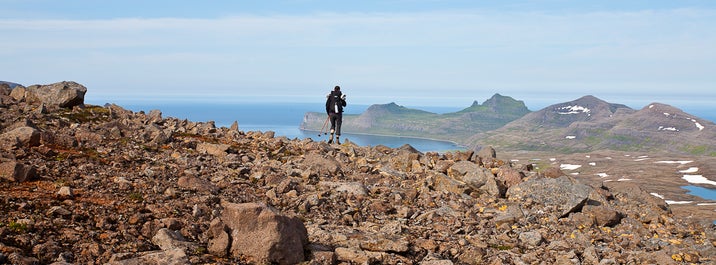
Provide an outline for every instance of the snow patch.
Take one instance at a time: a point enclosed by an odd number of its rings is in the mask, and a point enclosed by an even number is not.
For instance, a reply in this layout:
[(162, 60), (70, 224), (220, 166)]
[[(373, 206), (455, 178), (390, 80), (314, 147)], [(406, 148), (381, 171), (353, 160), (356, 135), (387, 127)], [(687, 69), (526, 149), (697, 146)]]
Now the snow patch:
[(670, 205), (683, 204), (689, 204), (693, 202), (694, 201), (679, 201), (665, 200), (666, 203)]
[(653, 104), (649, 106), (649, 110), (650, 109), (654, 107), (654, 105)]
[(589, 165), (592, 166), (596, 166), (596, 163), (594, 162), (590, 162)]
[(600, 177), (600, 178), (604, 178), (610, 176), (606, 173), (596, 173), (598, 174), (594, 174), (596, 175)]
[(698, 172), (699, 168), (697, 167), (691, 167), (688, 169), (678, 171), (681, 173), (694, 173)]
[(513, 162), (518, 162), (521, 160), (517, 159), (513, 159), (509, 161)]
[(693, 123), (694, 121), (695, 126), (699, 129), (699, 131), (703, 130), (705, 127), (698, 122), (694, 119), (690, 119)]
[(569, 174), (573, 176), (577, 176), (580, 174), (577, 172), (573, 172), (575, 173), (571, 173)]
[(647, 160), (650, 158), (637, 158), (639, 159), (635, 159), (632, 161), (638, 162)]
[(708, 184), (716, 186), (716, 181), (713, 181), (709, 180), (701, 175), (685, 175), (681, 178), (683, 179), (690, 183), (695, 184)]
[(550, 158), (549, 160), (553, 162), (556, 161), (556, 158)]
[(670, 116), (670, 114), (665, 112), (663, 114), (666, 116)]
[(715, 206), (716, 204), (716, 203), (698, 203), (697, 206)]
[(636, 158), (647, 158), (650, 156), (646, 155), (641, 155), (643, 156), (639, 156)]
[(561, 164), (560, 167), (560, 169), (565, 170), (575, 170), (583, 166), (581, 165), (565, 164)]
[(658, 161), (653, 163), (661, 164), (659, 163), (668, 164), (679, 164), (683, 165), (686, 164), (691, 163), (694, 161), (689, 161), (686, 160), (682, 161)]
[(569, 135), (571, 136), (567, 136), (564, 138), (569, 139), (576, 139), (576, 136), (573, 136)]
[(589, 116), (590, 109), (587, 108), (582, 106), (577, 105), (571, 106), (572, 105), (568, 106), (560, 107), (556, 109), (557, 113), (563, 115), (574, 114), (587, 113)]
[(669, 127), (659, 126), (658, 130), (661, 131), (671, 131), (678, 132), (679, 130), (677, 128), (673, 127)]
[(616, 181), (630, 181), (633, 179), (625, 178), (621, 178)]
[(664, 196), (654, 192), (650, 193), (650, 194), (661, 199), (664, 199)]

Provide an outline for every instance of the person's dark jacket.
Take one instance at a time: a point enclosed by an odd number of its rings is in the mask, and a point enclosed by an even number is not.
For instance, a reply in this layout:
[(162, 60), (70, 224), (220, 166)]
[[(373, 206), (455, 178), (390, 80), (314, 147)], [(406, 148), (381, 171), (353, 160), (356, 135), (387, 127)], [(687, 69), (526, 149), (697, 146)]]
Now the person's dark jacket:
[(342, 113), (344, 109), (342, 108), (346, 106), (346, 101), (341, 98), (342, 94), (341, 91), (337, 91), (333, 90), (329, 95), (326, 102), (326, 112), (327, 114), (338, 113)]

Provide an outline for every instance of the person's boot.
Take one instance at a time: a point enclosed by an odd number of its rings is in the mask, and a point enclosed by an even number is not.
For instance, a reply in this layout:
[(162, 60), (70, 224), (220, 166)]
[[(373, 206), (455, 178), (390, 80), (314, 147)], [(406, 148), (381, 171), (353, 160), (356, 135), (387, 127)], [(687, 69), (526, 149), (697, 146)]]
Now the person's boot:
[(341, 144), (340, 139), (339, 141), (340, 136), (336, 136), (336, 144), (340, 144), (339, 145)]
[(334, 135), (335, 134), (331, 133), (328, 141), (328, 144), (332, 144), (333, 143), (333, 139)]

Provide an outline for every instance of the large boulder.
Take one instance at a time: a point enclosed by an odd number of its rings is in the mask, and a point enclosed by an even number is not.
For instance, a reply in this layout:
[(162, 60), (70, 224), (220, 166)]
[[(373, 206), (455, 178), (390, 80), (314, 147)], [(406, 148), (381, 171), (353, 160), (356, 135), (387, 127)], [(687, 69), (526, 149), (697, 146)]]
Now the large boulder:
[(506, 196), (509, 200), (522, 202), (528, 199), (538, 204), (533, 210), (544, 212), (559, 218), (566, 217), (570, 213), (579, 211), (587, 201), (593, 188), (587, 185), (583, 184), (572, 178), (567, 176), (563, 176), (555, 179), (550, 178), (532, 179), (513, 186), (507, 190)]
[[(307, 229), (298, 218), (280, 215), (276, 210), (263, 204), (251, 203), (238, 204), (226, 202), (222, 202), (223, 211), (220, 218), (221, 222), (212, 223), (212, 233), (214, 237), (208, 242), (213, 254), (224, 253), (223, 247), (227, 248), (230, 256), (245, 258), (253, 263), (262, 264), (295, 264), (304, 261), (304, 248), (308, 243)], [(230, 239), (227, 243), (226, 235), (221, 231), (229, 231)]]
[(6, 149), (13, 149), (17, 147), (31, 147), (40, 145), (41, 135), (39, 131), (31, 127), (23, 126), (2, 134), (0, 136), (0, 148)]
[(21, 182), (30, 180), (36, 177), (36, 170), (33, 166), (29, 165), (22, 164), (15, 161), (9, 161), (0, 163), (0, 179), (5, 179), (9, 181)]
[(72, 107), (84, 104), (84, 98), (87, 88), (80, 84), (70, 81), (65, 81), (56, 83), (48, 85), (35, 85), (28, 87), (25, 97), (25, 100), (29, 102), (36, 102), (38, 101), (52, 107), (72, 108)]

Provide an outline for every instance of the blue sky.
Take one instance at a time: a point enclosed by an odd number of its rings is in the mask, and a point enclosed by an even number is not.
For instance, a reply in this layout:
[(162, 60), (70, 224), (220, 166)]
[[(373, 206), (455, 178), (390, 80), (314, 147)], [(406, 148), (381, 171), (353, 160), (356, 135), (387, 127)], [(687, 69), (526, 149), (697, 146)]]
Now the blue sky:
[(365, 1), (318, 1), (306, 0), (264, 1), (0, 0), (0, 35), (5, 38), (0, 44), (0, 79), (30, 85), (72, 80), (88, 86), (87, 101), (97, 103), (137, 100), (219, 100), (233, 102), (273, 101), (320, 102), (333, 85), (341, 85), (350, 102), (364, 104), (395, 102), (407, 106), (452, 105), (467, 106), (474, 100), (482, 102), (496, 93), (524, 100), (531, 110), (591, 94), (608, 101), (640, 108), (652, 102), (660, 102), (684, 108), (691, 103), (710, 107), (716, 100), (716, 1), (461, 1), (411, 0)]

